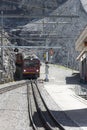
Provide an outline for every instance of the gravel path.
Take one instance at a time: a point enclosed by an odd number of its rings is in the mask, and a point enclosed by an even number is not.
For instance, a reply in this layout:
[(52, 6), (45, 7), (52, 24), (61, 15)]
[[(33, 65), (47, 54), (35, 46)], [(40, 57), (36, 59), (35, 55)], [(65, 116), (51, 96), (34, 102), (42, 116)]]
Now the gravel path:
[(12, 130), (31, 130), (31, 128), (29, 128), (29, 120), (28, 113), (27, 98), (27, 87), (25, 86), (23, 87), (21, 87), (11, 91), (9, 91), (0, 95), (0, 130), (7, 130), (5, 129)]

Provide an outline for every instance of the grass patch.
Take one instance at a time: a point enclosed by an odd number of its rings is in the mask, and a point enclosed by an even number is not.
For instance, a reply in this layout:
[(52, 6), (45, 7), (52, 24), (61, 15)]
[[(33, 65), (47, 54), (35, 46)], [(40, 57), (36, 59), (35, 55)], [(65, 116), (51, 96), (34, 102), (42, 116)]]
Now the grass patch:
[(49, 64), (58, 68), (69, 70), (74, 71), (80, 72), (79, 71), (69, 68), (68, 67), (56, 64)]

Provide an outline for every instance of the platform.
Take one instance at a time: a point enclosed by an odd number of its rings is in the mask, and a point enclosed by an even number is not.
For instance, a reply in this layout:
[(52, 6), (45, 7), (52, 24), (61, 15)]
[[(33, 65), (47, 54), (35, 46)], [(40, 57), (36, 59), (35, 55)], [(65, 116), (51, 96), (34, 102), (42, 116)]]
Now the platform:
[[(49, 73), (48, 78), (49, 76), (49, 82), (45, 82), (45, 85), (44, 86), (46, 90), (54, 101), (61, 109), (70, 119), (73, 119), (71, 120), (79, 126), (75, 128), (75, 126), (70, 126), (69, 127), (68, 122), (64, 125), (66, 125), (65, 127), (70, 130), (76, 130), (74, 129), (80, 130), (78, 129), (87, 130), (87, 101), (79, 96), (77, 94), (76, 96), (75, 90), (74, 92), (76, 86), (80, 87), (79, 77), (74, 74), (77, 73), (72, 70), (68, 69), (58, 66), (49, 65)], [(45, 77), (45, 72), (44, 75)], [(57, 114), (57, 109), (56, 112)]]

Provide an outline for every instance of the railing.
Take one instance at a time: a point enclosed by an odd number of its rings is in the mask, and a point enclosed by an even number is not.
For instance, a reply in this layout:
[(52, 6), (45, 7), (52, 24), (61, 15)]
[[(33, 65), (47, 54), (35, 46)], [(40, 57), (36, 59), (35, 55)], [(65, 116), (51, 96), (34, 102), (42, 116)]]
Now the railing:
[(81, 97), (86, 99), (87, 101), (87, 85), (83, 85), (85, 86), (81, 85), (83, 86), (77, 85), (75, 87), (75, 91), (76, 95), (81, 96)]

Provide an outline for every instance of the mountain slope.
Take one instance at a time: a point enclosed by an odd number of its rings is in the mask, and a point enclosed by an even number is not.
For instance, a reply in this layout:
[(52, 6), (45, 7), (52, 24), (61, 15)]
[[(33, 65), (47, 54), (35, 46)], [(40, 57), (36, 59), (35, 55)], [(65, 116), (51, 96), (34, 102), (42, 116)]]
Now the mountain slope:
[[(78, 36), (86, 25), (87, 23), (87, 15), (84, 11), (81, 3), (80, 0), (69, 0), (63, 4), (56, 9), (56, 10), (51, 13), (50, 13), (49, 17), (45, 18), (35, 22), (32, 22), (24, 26), (21, 33), (21, 36), (26, 36), (26, 39), (28, 39), (28, 43), (25, 44), (30, 45), (34, 45), (38, 44), (41, 45), (45, 45), (52, 46), (61, 47), (61, 49), (55, 49), (55, 53), (53, 57), (53, 61), (54, 63), (58, 63), (63, 65), (71, 67), (75, 67), (78, 68), (78, 65), (76, 61), (77, 53), (75, 50), (75, 42)], [(36, 34), (38, 34), (37, 36), (38, 40), (37, 42), (33, 42), (33, 44), (31, 41), (29, 42), (30, 39), (32, 34), (33, 34), (32, 40)], [(41, 39), (42, 36), (43, 41), (41, 42), (38, 41)], [(25, 43), (22, 41), (20, 42), (24, 45)], [(41, 53), (40, 51), (39, 56), (42, 57), (40, 53)], [(45, 33), (45, 37), (44, 35)]]
[[(4, 22), (5, 26), (12, 27), (10, 28), (14, 27), (13, 28), (18, 26), (19, 25), (23, 26), (24, 25), (31, 21), (31, 20), (35, 20), (33, 19), (37, 20), (44, 16), (49, 14), (50, 13), (58, 7), (67, 1), (68, 0), (49, 0), (51, 1), (47, 0), (13, 0), (15, 1), (11, 0), (1, 0), (0, 3), (0, 11), (3, 11), (4, 15), (9, 15), (13, 16), (13, 18), (11, 18), (10, 19), (6, 17), (4, 17)], [(17, 18), (15, 18), (14, 19), (14, 15), (17, 16)], [(29, 17), (26, 17), (27, 16)]]

